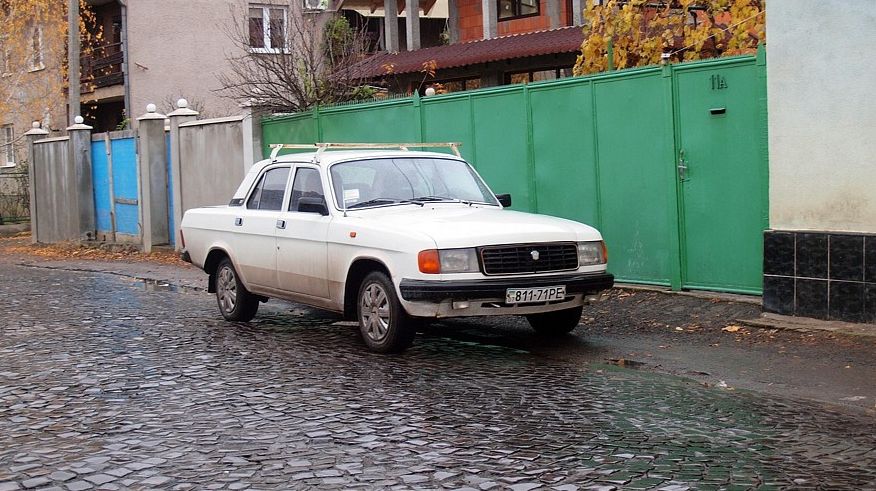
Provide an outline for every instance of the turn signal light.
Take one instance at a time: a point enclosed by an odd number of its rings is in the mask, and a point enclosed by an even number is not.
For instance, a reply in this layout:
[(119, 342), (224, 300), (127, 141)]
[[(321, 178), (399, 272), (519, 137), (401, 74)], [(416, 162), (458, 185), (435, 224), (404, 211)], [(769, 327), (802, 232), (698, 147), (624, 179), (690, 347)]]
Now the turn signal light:
[(603, 264), (607, 264), (608, 262), (608, 252), (607, 247), (604, 241), (601, 242), (602, 247)]
[(425, 250), (418, 253), (418, 264), (420, 272), (428, 274), (439, 274), (441, 269), (440, 266), (440, 259), (438, 251), (433, 249), (434, 250)]

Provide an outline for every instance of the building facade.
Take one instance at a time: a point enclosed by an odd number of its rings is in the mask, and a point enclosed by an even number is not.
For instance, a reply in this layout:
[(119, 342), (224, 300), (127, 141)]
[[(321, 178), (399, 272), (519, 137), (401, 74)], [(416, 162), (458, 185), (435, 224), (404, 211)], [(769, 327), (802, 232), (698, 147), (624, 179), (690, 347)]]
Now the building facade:
[[(579, 0), (439, 0), (438, 6), (446, 1), (447, 19), (438, 45), (431, 40), (424, 41), (421, 14), (434, 7), (429, 4), (383, 0), (384, 23), (381, 33), (383, 51), (362, 63), (361, 68), (367, 77), (395, 92), (407, 93), (433, 87), (442, 93), (508, 84), (570, 77), (582, 40), (583, 5)], [(344, 6), (358, 0), (346, 0)]]

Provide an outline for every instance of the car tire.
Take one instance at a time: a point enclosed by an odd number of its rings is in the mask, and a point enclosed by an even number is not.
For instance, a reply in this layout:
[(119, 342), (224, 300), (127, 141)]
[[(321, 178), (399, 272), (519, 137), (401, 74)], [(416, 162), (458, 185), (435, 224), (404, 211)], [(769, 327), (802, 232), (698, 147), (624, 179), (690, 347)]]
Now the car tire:
[(385, 273), (376, 271), (368, 274), (361, 283), (357, 296), (357, 319), (362, 339), (370, 351), (381, 353), (399, 353), (408, 348), (413, 342), (418, 324), (415, 319), (408, 315), (400, 303), (393, 284)]
[(256, 315), (259, 305), (259, 299), (244, 287), (230, 259), (224, 258), (219, 264), (216, 271), (215, 286), (217, 302), (220, 312), (227, 321), (248, 322)]
[(584, 307), (580, 306), (574, 308), (542, 313), (525, 315), (531, 327), (540, 334), (551, 336), (560, 336), (570, 333), (580, 322)]

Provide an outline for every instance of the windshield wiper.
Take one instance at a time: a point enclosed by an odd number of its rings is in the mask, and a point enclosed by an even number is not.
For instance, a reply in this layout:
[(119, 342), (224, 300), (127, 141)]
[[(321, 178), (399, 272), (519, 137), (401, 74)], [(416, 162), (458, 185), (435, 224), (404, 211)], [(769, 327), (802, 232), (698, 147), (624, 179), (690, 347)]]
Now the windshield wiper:
[(462, 202), (461, 200), (454, 198), (442, 196), (432, 195), (427, 196), (423, 196), (412, 198), (413, 201), (421, 201), (438, 202), (442, 201), (457, 202)]
[(469, 200), (433, 195), (428, 196), (424, 196), (420, 197), (412, 198), (412, 200), (419, 201), (442, 202), (447, 202), (460, 203), (472, 206), (473, 204), (494, 205), (494, 203), (484, 202), (486, 201)]
[(365, 206), (377, 204), (388, 203), (392, 203), (396, 201), (388, 198), (373, 198), (375, 199), (370, 199), (362, 202), (356, 203), (346, 207), (347, 210)]
[(376, 198), (368, 200), (345, 207), (348, 210), (371, 205), (384, 204), (393, 204), (398, 203), (411, 204), (415, 204), (420, 206), (424, 206), (423, 202), (416, 199), (404, 199), (382, 198)]

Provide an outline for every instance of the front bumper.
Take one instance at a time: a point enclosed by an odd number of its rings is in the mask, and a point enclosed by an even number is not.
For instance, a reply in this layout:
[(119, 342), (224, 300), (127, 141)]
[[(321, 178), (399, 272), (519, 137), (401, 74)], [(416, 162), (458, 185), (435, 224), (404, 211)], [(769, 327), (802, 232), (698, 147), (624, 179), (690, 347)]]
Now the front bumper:
[(606, 273), (573, 274), (545, 276), (526, 276), (507, 278), (492, 278), (480, 280), (426, 280), (402, 279), (399, 288), (403, 301), (425, 301), (438, 302), (446, 300), (463, 300), (497, 298), (504, 299), (507, 288), (526, 288), (565, 285), (567, 294), (594, 294), (612, 287), (614, 283), (614, 275)]

